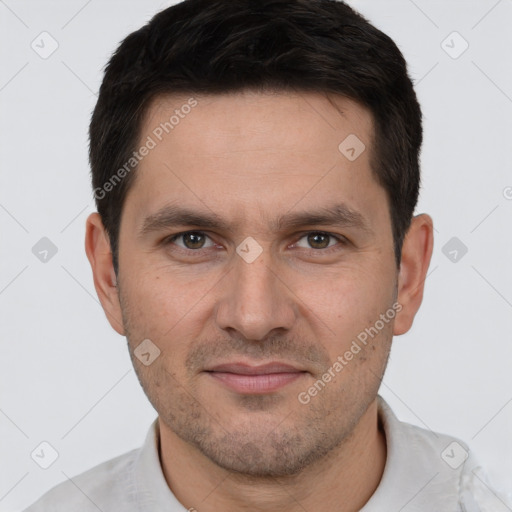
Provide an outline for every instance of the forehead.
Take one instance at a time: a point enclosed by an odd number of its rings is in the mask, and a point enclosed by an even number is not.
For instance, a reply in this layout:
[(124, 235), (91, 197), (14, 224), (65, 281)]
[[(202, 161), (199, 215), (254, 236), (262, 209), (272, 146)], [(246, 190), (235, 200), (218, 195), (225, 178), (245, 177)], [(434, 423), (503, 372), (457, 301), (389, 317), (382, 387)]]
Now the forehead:
[(313, 154), (320, 149), (336, 154), (337, 144), (333, 148), (332, 143), (342, 139), (350, 133), (356, 134), (370, 146), (373, 135), (372, 114), (366, 107), (346, 97), (309, 92), (267, 92), (242, 91), (234, 93), (198, 96), (182, 95), (157, 96), (148, 106), (142, 126), (142, 135), (151, 134), (160, 142), (171, 142), (180, 147), (213, 154), (225, 151), (242, 149), (267, 152), (269, 139), (273, 141), (273, 148)]
[(140, 162), (136, 171), (136, 178), (129, 194), (138, 211), (147, 214), (153, 213), (166, 204), (178, 201), (191, 208), (195, 206), (245, 216), (250, 215), (250, 210), (264, 212), (269, 219), (269, 212), (278, 208), (288, 210), (300, 201), (302, 206), (324, 202), (333, 204), (342, 200), (355, 209), (364, 201), (371, 210), (372, 200), (386, 201), (384, 192), (375, 180), (370, 165), (373, 136), (372, 114), (353, 100), (337, 96), (328, 97), (319, 93), (265, 93), (244, 91), (239, 93), (201, 96), (175, 95), (158, 97), (150, 104), (141, 128), (140, 146), (151, 141), (152, 148)]

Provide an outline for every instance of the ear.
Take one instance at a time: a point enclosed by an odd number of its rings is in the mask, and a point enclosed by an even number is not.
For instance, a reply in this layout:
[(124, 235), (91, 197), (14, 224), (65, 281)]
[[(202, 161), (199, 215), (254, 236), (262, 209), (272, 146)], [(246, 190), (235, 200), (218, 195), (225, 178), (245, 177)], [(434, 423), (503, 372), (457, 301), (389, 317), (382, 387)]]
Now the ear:
[(85, 250), (92, 269), (95, 288), (103, 309), (112, 328), (122, 335), (125, 335), (122, 319), (121, 309), (119, 299), (116, 278), (113, 266), (111, 249), (108, 235), (104, 227), (99, 214), (96, 211), (88, 216), (86, 223)]
[(425, 214), (414, 216), (409, 229), (405, 237), (402, 249), (400, 269), (398, 277), (398, 294), (397, 301), (402, 307), (395, 320), (393, 335), (399, 335), (406, 333), (411, 327), (415, 316), (421, 304), (423, 298), (424, 284), (431, 259), (433, 247), (433, 223), (431, 217)]

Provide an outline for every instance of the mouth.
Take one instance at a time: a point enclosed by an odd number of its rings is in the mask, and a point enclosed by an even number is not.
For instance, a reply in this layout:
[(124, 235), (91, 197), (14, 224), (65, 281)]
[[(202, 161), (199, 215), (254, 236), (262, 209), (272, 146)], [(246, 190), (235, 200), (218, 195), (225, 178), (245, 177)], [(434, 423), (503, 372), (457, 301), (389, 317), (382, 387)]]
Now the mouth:
[(209, 376), (229, 389), (238, 393), (245, 394), (264, 394), (274, 392), (299, 379), (307, 374), (308, 372), (285, 363), (277, 362), (272, 362), (261, 365), (251, 365), (244, 363), (230, 363), (217, 365), (210, 368), (205, 371)]

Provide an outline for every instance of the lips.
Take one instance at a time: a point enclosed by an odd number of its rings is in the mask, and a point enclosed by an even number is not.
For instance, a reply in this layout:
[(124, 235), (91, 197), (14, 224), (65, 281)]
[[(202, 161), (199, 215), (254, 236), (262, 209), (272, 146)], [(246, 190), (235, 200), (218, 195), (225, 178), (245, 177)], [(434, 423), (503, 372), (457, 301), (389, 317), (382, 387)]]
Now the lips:
[(294, 373), (303, 371), (287, 364), (275, 362), (271, 362), (261, 365), (254, 365), (254, 366), (243, 363), (232, 363), (216, 365), (207, 371), (230, 373), (245, 375), (260, 375), (276, 373)]
[(274, 392), (302, 377), (308, 372), (285, 363), (277, 362), (271, 362), (261, 365), (250, 365), (243, 363), (227, 363), (214, 366), (206, 370), (207, 374), (224, 386), (233, 391), (244, 394), (264, 394)]

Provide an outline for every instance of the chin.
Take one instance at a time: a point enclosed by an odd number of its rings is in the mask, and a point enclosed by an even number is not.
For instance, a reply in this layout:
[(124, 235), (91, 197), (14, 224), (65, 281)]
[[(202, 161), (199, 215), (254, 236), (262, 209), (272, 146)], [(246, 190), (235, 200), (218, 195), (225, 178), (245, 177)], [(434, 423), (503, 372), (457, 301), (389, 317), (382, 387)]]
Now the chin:
[(317, 461), (333, 449), (333, 442), (325, 438), (319, 439), (295, 432), (289, 428), (278, 432), (254, 432), (240, 431), (230, 434), (226, 434), (219, 438), (211, 437), (207, 439), (198, 440), (194, 443), (199, 450), (215, 464), (230, 472), (254, 478), (269, 478), (293, 476), (299, 474), (308, 466)]

